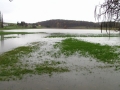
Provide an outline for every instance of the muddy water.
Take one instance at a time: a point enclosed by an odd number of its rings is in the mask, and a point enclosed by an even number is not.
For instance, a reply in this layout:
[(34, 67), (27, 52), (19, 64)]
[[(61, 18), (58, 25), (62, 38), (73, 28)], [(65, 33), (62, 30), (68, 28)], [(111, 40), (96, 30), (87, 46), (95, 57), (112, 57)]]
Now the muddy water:
[(1, 90), (119, 90), (120, 88), (119, 84), (117, 83), (120, 83), (120, 80), (118, 80), (119, 75), (115, 73), (103, 72), (99, 73), (99, 71), (97, 74), (97, 72), (93, 74), (92, 72), (92, 74), (84, 75), (81, 73), (71, 72), (73, 73), (68, 73), (56, 74), (52, 75), (54, 76), (49, 77), (48, 75), (44, 75), (38, 76), (37, 75), (32, 77), (27, 77), (26, 79), (19, 81), (15, 81), (5, 82), (7, 81), (0, 83), (0, 86)]
[[(74, 55), (67, 58), (63, 57), (55, 59), (61, 61), (63, 61), (63, 60), (67, 62), (67, 67), (68, 65), (71, 70), (70, 72), (60, 73), (53, 73), (52, 76), (46, 75), (35, 75), (31, 76), (27, 75), (21, 80), (11, 81), (2, 81), (0, 82), (0, 86), (1, 90), (119, 90), (120, 88), (120, 81), (119, 74), (120, 76), (120, 71), (115, 71), (114, 68), (115, 67), (109, 68), (109, 64), (107, 64), (100, 62), (96, 62), (96, 60), (92, 59), (92, 62), (89, 58), (81, 57), (77, 56), (79, 55)], [(47, 58), (49, 58), (49, 56), (46, 57)], [(54, 59), (52, 58), (51, 58), (52, 60)]]
[[(77, 54), (79, 53), (75, 53), (74, 55), (67, 57), (66, 57), (63, 55), (62, 54), (60, 58), (51, 57), (51, 54), (55, 52), (57, 52), (57, 49), (54, 49), (53, 46), (55, 42), (59, 42), (65, 38), (44, 38), (44, 37), (49, 35), (49, 33), (59, 33), (57, 32), (64, 33), (68, 33), (87, 34), (92, 34), (90, 33), (99, 34), (100, 32), (101, 31), (90, 30), (92, 31), (85, 30), (87, 31), (73, 30), (63, 30), (57, 29), (59, 30), (47, 29), (43, 29), (39, 30), (34, 30), (34, 32), (47, 32), (46, 34), (44, 33), (35, 34), (17, 35), (13, 35), (18, 37), (16, 38), (1, 39), (0, 44), (0, 52), (2, 53), (22, 45), (26, 45), (26, 44), (31, 42), (38, 41), (44, 43), (41, 47), (41, 49), (32, 54), (32, 57), (24, 57), (24, 59), (22, 59), (30, 62), (27, 62), (31, 64), (36, 63), (40, 63), (41, 61), (50, 60), (64, 61), (66, 62), (65, 66), (70, 67), (68, 68), (72, 71), (68, 72), (62, 73), (53, 73), (52, 76), (46, 75), (35, 75), (31, 76), (26, 74), (22, 80), (8, 81), (0, 81), (0, 90), (120, 90), (120, 70), (115, 71), (115, 65), (113, 65), (109, 64), (101, 62), (98, 61), (93, 58), (89, 57), (84, 57)], [(97, 43), (113, 45), (119, 45), (119, 37), (115, 37), (110, 39), (105, 37), (97, 38), (99, 37), (94, 38), (90, 37), (76, 37), (76, 38), (92, 42)], [(48, 51), (52, 53), (50, 54), (47, 54)], [(28, 30), (31, 32), (32, 32), (32, 30)], [(13, 31), (15, 30), (10, 30)], [(40, 53), (42, 54), (38, 54), (39, 53)]]

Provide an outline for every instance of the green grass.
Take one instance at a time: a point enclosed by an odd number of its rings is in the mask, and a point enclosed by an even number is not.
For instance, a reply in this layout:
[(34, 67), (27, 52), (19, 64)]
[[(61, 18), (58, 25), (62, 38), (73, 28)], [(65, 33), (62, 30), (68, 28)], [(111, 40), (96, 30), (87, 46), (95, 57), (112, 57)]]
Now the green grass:
[(30, 53), (33, 53), (40, 49), (40, 46), (41, 44), (37, 42), (33, 42), (35, 43), (32, 43), (28, 46), (22, 46), (15, 49), (7, 52), (1, 55), (0, 56), (0, 79), (1, 81), (10, 80), (22, 79), (25, 74), (47, 74), (51, 75), (54, 72), (65, 72), (69, 71), (68, 68), (64, 67), (61, 67), (57, 65), (63, 64), (66, 62), (62, 62), (53, 60), (49, 61), (45, 61), (39, 64), (35, 65), (32, 65), (35, 67), (33, 67), (27, 63), (27, 61), (23, 63), (23, 62), (20, 60), (24, 58), (21, 57), (26, 57), (30, 55), (32, 54)]
[(36, 66), (35, 69), (33, 69), (25, 68), (25, 66), (21, 64), (20, 66), (16, 65), (12, 65), (8, 67), (1, 67), (0, 72), (0, 80), (3, 80), (1, 81), (12, 79), (10, 80), (16, 79), (14, 80), (18, 79), (22, 79), (25, 74), (40, 74), (38, 75), (45, 74), (53, 75), (51, 74), (56, 72), (57, 73), (67, 72), (70, 70), (66, 67), (61, 67), (56, 65), (64, 64), (64, 62), (56, 61), (51, 60), (53, 61), (51, 61), (44, 61), (43, 63), (35, 65)]
[(26, 46), (22, 46), (15, 49), (7, 52), (0, 55), (0, 80), (9, 80), (9, 79), (13, 77), (11, 76), (15, 76), (16, 78), (20, 78), (25, 74), (29, 73), (33, 73), (33, 71), (27, 68), (26, 69), (26, 65), (22, 64), (20, 60), (21, 57), (22, 59), (22, 57), (27, 55), (29, 54), (38, 48), (38, 46), (37, 48), (38, 43), (32, 43), (32, 45)]
[[(52, 38), (61, 37), (65, 38), (63, 37), (109, 37), (109, 35), (107, 34), (85, 34), (87, 35), (83, 34), (72, 34), (66, 33), (68, 34), (62, 33), (51, 33), (53, 34), (49, 34), (51, 35), (46, 37)], [(119, 33), (117, 34), (110, 34), (110, 37), (119, 37), (120, 36)]]
[(74, 54), (76, 52), (77, 52), (85, 56), (90, 56), (99, 60), (102, 61), (110, 63), (116, 62), (116, 60), (120, 60), (119, 56), (120, 54), (120, 52), (116, 53), (115, 52), (116, 48), (112, 47), (113, 46), (103, 45), (97, 44), (83, 41), (72, 38), (68, 38), (62, 41), (63, 42), (58, 43), (55, 45), (53, 46), (56, 48), (60, 48), (61, 55), (62, 54), (63, 54), (67, 56)]
[(7, 39), (8, 38), (20, 38), (17, 36), (7, 36), (3, 37)]
[(20, 56), (29, 54), (31, 51), (32, 53), (32, 51), (34, 47), (32, 46), (21, 46), (23, 47), (19, 47), (11, 51), (9, 51), (1, 55), (0, 56), (0, 65), (11, 65), (18, 62)]
[(29, 27), (25, 27), (14, 25), (12, 26), (5, 26), (4, 28), (0, 28), (0, 30), (6, 30), (19, 29), (24, 29), (22, 30), (27, 29), (40, 29), (44, 27), (38, 26), (35, 28)]
[(0, 28), (0, 30), (6, 30), (19, 29), (32, 29), (30, 27), (26, 27), (16, 26), (7, 26), (3, 28)]
[[(7, 52), (1, 55), (0, 56), (0, 79), (1, 81), (10, 80), (22, 79), (24, 75), (29, 74), (33, 74), (31, 75), (38, 74), (38, 75), (45, 74), (51, 75), (54, 73), (59, 73), (68, 72), (70, 71), (69, 68), (62, 64), (66, 64), (67, 63), (63, 61), (49, 60), (45, 60), (40, 63), (34, 65), (30, 67), (29, 63), (27, 63), (27, 60), (23, 60), (26, 58), (22, 58), (28, 56), (40, 49), (40, 42), (34, 42), (27, 46), (22, 46), (15, 49)], [(46, 52), (51, 55), (53, 55), (50, 57), (58, 57), (62, 54), (66, 55), (67, 56), (73, 55), (76, 52), (78, 52), (78, 54), (88, 57), (92, 57), (100, 61), (111, 63), (115, 63), (118, 60), (120, 60), (119, 55), (120, 55), (120, 51), (117, 51), (118, 48), (120, 48), (120, 46), (114, 46), (103, 45), (87, 42), (72, 38), (68, 38), (63, 40), (61, 41), (63, 42), (57, 42), (54, 46), (54, 48), (60, 48), (60, 51), (56, 52), (51, 54), (51, 52)], [(116, 70), (120, 69), (120, 67), (118, 66), (116, 66)], [(22, 61), (26, 61), (26, 63), (20, 62)], [(115, 52), (116, 50), (117, 52), (117, 53)], [(38, 60), (40, 58), (39, 56)]]
[(4, 35), (15, 34), (36, 34), (43, 33), (47, 33), (45, 32), (6, 32), (0, 31), (0, 35)]
[[(53, 61), (45, 61), (41, 64), (37, 65), (35, 69), (36, 70), (38, 74), (47, 73), (51, 74), (50, 75), (54, 72), (68, 72), (70, 70), (66, 67), (61, 67), (56, 65), (63, 64), (66, 62), (55, 61), (51, 60)], [(57, 66), (57, 67), (56, 68), (56, 66)]]
[(13, 34), (35, 34), (32, 32), (0, 32), (0, 35), (4, 35)]

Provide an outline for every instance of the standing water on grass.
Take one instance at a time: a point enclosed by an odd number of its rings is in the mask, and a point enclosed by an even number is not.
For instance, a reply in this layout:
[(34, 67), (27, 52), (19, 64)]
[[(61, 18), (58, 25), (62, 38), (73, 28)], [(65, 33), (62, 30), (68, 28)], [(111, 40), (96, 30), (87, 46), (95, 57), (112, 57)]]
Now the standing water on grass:
[[(75, 48), (80, 46), (81, 45), (75, 47), (73, 50), (76, 49), (76, 52), (66, 53), (66, 50), (63, 50), (63, 48), (66, 49), (70, 46), (72, 46), (72, 42), (69, 46), (69, 44), (64, 42), (64, 40), (73, 40), (71, 39), (66, 39), (71, 37), (82, 41), (85, 41), (93, 43), (99, 43), (103, 45), (116, 46), (114, 45), (120, 46), (120, 37), (116, 36), (112, 37), (106, 36), (107, 35), (105, 31), (101, 34), (101, 30), (94, 30), (64, 29), (40, 29), (38, 30), (34, 29), (32, 30), (4, 30), (4, 32), (23, 32), (21, 33), (23, 34), (18, 33), (18, 34), (14, 33), (5, 35), (0, 35), (0, 52), (1, 54), (8, 51), (21, 46), (26, 46), (33, 42), (38, 42), (37, 50), (35, 48), (35, 51), (31, 52), (30, 55), (21, 55), (20, 60), (23, 64), (20, 66), (25, 66), (25, 71), (29, 66), (33, 71), (34, 67), (36, 70), (37, 74), (29, 73), (25, 75), (24, 76), (21, 80), (12, 78), (10, 75), (8, 78), (6, 74), (6, 77), (3, 81), (0, 81), (0, 86), (1, 90), (120, 90), (120, 72), (119, 68), (120, 64), (118, 63), (113, 64), (106, 62), (102, 62), (102, 57), (94, 55), (93, 52), (87, 51), (86, 52), (91, 54), (89, 56), (85, 55), (84, 50), (80, 52)], [(61, 67), (60, 68), (53, 68), (54, 73), (53, 73), (47, 70), (53, 70), (51, 65), (52, 65), (53, 63), (53, 67), (56, 67), (56, 63), (57, 64), (59, 65), (57, 67)], [(102, 48), (98, 45), (96, 45), (95, 44), (96, 48), (92, 47), (87, 48), (92, 48), (96, 49), (97, 47)], [(67, 47), (60, 48), (62, 47), (58, 45), (60, 44), (61, 45), (63, 44)], [(61, 70), (61, 69), (66, 71), (65, 72), (59, 71), (61, 72), (54, 71), (57, 70)], [(5, 74), (0, 72), (0, 76), (1, 76), (5, 77), (4, 75)], [(117, 35), (117, 33), (113, 31), (112, 35)], [(36, 66), (38, 68), (35, 68), (35, 64), (40, 64), (40, 66)], [(115, 53), (110, 52), (111, 55)], [(45, 67), (48, 69), (44, 71)], [(41, 66), (46, 65), (48, 65), (44, 67)], [(28, 33), (23, 33), (24, 32), (30, 32)], [(106, 35), (102, 37), (101, 36), (101, 35)], [(64, 36), (67, 34), (67, 37)], [(69, 69), (67, 72), (67, 68)], [(41, 70), (39, 71), (37, 72), (37, 70)], [(16, 73), (12, 73), (15, 74), (16, 76)], [(43, 70), (43, 72), (39, 72), (42, 71)], [(86, 42), (81, 42), (84, 43)], [(95, 58), (97, 57), (98, 59)], [(25, 73), (27, 72), (22, 72)]]
[[(26, 30), (4, 30), (1, 32), (9, 32), (7, 33), (9, 34), (3, 34), (1, 35), (0, 33), (0, 54), (7, 51), (12, 50), (12, 49), (20, 46), (25, 45), (28, 43), (32, 42), (41, 41), (41, 39), (42, 39), (52, 33), (58, 33), (73, 34), (82, 35), (80, 34), (88, 36), (89, 35), (94, 35), (101, 34), (101, 31), (99, 30), (88, 30), (82, 29), (84, 30), (80, 29), (81, 30), (77, 29), (78, 30), (74, 29), (35, 29), (31, 30), (33, 29), (30, 29)], [(109, 44), (112, 45), (110, 44), (115, 45), (120, 45), (120, 37), (110, 37), (112, 38), (106, 37), (94, 37), (96, 38), (92, 37), (80, 37), (80, 39), (81, 39), (97, 43)], [(33, 34), (20, 34), (18, 33), (20, 32), (26, 32), (35, 33)], [(16, 32), (19, 34), (10, 34), (9, 33), (10, 32)], [(115, 34), (118, 32), (113, 31), (111, 33)], [(102, 34), (106, 34), (105, 30)]]

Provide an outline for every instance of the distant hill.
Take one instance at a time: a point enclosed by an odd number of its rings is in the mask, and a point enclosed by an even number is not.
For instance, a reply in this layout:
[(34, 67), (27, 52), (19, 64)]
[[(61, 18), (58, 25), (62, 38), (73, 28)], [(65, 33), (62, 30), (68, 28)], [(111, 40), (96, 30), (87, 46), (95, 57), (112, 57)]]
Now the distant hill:
[(54, 20), (50, 20), (39, 22), (36, 23), (39, 24), (44, 27), (51, 28), (98, 28), (99, 26), (99, 24), (97, 23), (85, 21), (81, 21), (69, 20), (56, 19)]

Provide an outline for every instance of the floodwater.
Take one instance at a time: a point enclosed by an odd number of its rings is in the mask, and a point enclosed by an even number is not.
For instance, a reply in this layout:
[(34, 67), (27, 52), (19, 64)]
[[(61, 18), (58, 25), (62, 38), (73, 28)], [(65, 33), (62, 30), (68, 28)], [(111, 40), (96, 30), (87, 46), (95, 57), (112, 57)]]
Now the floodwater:
[[(101, 31), (99, 30), (84, 30), (86, 29), (81, 30), (77, 29), (78, 30), (74, 29), (32, 29), (34, 30), (30, 29), (26, 29), (28, 30), (5, 30), (2, 32), (36, 32), (36, 34), (18, 34), (10, 35), (12, 34), (8, 35), (0, 35), (0, 54), (7, 51), (11, 50), (19, 46), (26, 45), (26, 44), (31, 42), (40, 41), (44, 39), (44, 37), (45, 37), (52, 33), (62, 33), (77, 34), (88, 35), (101, 34)], [(96, 43), (98, 43), (112, 45), (120, 45), (120, 37), (111, 37), (113, 38), (105, 37), (81, 37), (77, 39), (80, 39)], [(119, 32), (112, 31), (111, 33), (115, 34)], [(102, 34), (106, 34), (106, 31), (103, 31)], [(15, 38), (6, 38), (8, 37), (17, 37)]]
[[(29, 75), (25, 75), (25, 76), (22, 80), (8, 81), (0, 81), (0, 89), (3, 90), (120, 90), (120, 70), (116, 71), (114, 67), (110, 67), (110, 64), (99, 62), (93, 58), (80, 56), (76, 53), (74, 55), (67, 57), (64, 56), (64, 55), (58, 58), (51, 57), (51, 56), (47, 54), (46, 55), (47, 51), (56, 52), (55, 48), (54, 50), (53, 47), (54, 43), (62, 40), (65, 38), (44, 38), (47, 36), (51, 33), (61, 33), (80, 34), (99, 34), (102, 32), (99, 30), (93, 30), (65, 29), (38, 29), (40, 30), (33, 29), (35, 30), (9, 30), (9, 32), (38, 32), (40, 33), (32, 34), (26, 34), (22, 35), (20, 34), (8, 35), (0, 36), (0, 52), (1, 54), (5, 52), (13, 49), (17, 47), (26, 45), (32, 42), (36, 42), (37, 41), (42, 42), (46, 42), (47, 43), (40, 47), (42, 48), (31, 56), (33, 57), (25, 57), (24, 61), (25, 60), (27, 60), (39, 63), (40, 60), (52, 60), (65, 61), (67, 62), (66, 66), (67, 66), (72, 70), (69, 72), (59, 73), (55, 73), (51, 76), (44, 74), (46, 75), (33, 75), (31, 78)], [(76, 38), (87, 41), (95, 43), (105, 44), (112, 45), (119, 45), (120, 47), (120, 38), (118, 37), (74, 37)], [(44, 52), (41, 54), (42, 56), (39, 60), (38, 62), (37, 57), (37, 53), (39, 53), (40, 52)], [(15, 36), (17, 38), (7, 38), (5, 37)], [(103, 31), (103, 35), (104, 34), (107, 32)], [(117, 33), (113, 31), (114, 35), (115, 34)], [(7, 32), (7, 30), (4, 31)]]

